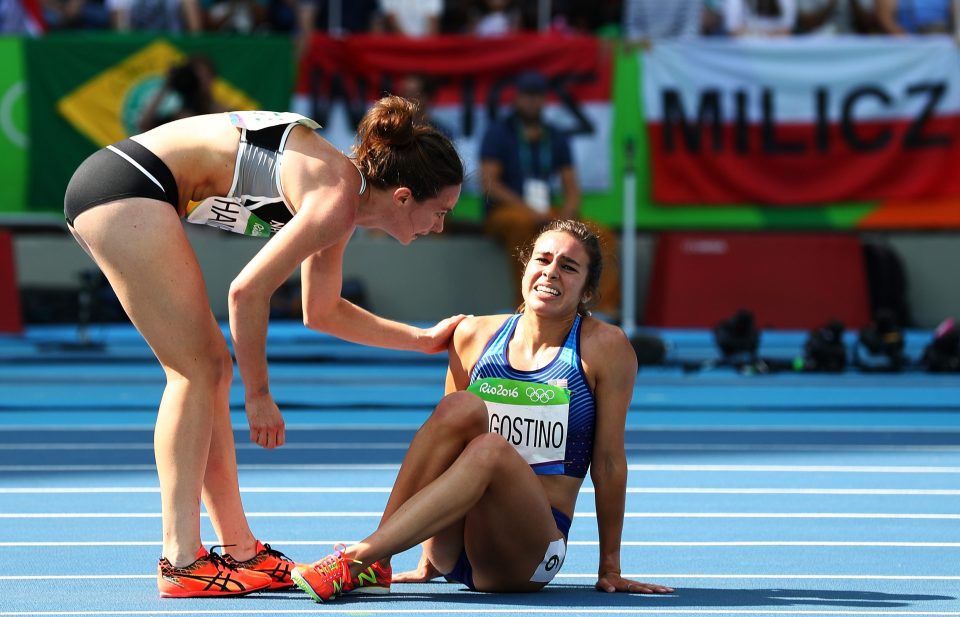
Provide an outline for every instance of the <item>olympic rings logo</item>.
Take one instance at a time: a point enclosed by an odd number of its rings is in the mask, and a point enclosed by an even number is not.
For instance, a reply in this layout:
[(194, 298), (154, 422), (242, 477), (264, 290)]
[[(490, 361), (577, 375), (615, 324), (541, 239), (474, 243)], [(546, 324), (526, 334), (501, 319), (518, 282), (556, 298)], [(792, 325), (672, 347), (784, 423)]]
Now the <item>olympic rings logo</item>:
[(541, 403), (546, 403), (552, 400), (556, 394), (553, 390), (548, 390), (540, 388), (535, 388), (531, 386), (526, 389), (525, 393), (530, 400)]

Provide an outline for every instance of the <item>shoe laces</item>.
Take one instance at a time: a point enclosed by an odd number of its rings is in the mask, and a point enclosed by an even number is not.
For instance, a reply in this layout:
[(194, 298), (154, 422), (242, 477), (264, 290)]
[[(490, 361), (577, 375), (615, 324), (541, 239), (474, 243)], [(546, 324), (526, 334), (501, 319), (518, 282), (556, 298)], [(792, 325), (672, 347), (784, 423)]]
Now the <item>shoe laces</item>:
[(224, 556), (216, 552), (216, 549), (225, 549), (236, 545), (212, 545), (207, 556), (214, 565), (234, 571), (238, 569), (235, 560)]
[(277, 550), (272, 548), (268, 543), (263, 544), (264, 552), (268, 555), (272, 557), (276, 558), (282, 561), (293, 563), (294, 561), (281, 552)]
[[(334, 552), (314, 564), (313, 567), (318, 573), (324, 573), (337, 570), (341, 567), (341, 563), (346, 561), (343, 556), (346, 549), (345, 545), (341, 543), (334, 546)], [(357, 561), (356, 563), (361, 563)]]

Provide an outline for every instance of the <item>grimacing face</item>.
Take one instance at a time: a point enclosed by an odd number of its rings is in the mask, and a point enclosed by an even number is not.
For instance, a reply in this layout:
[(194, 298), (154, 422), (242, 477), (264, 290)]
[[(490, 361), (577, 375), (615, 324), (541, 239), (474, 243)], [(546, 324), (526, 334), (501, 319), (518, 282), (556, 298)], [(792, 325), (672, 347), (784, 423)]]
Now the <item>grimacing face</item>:
[(539, 314), (560, 315), (576, 313), (580, 304), (590, 297), (584, 298), (589, 265), (589, 257), (581, 242), (568, 233), (560, 231), (550, 231), (541, 235), (536, 241), (522, 279), (522, 291), (526, 308)]

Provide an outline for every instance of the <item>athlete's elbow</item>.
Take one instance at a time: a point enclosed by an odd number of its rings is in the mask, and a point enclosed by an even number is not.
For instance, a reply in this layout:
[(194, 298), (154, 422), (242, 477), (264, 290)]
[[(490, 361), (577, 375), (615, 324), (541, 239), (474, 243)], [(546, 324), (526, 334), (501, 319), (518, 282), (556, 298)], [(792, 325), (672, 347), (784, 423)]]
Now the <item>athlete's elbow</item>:
[(591, 467), (591, 476), (594, 481), (625, 476), (627, 469), (627, 465), (625, 456), (612, 453), (599, 456), (595, 455)]
[(305, 302), (303, 308), (303, 322), (305, 327), (312, 330), (322, 332), (330, 332), (335, 318), (336, 304), (321, 303), (315, 302)]

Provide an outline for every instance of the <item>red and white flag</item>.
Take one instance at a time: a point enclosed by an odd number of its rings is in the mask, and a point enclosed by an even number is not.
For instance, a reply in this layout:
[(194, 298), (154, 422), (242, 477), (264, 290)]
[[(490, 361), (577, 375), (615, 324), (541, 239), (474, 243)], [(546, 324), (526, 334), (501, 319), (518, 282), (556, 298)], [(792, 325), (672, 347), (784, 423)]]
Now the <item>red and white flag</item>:
[(960, 55), (951, 38), (937, 36), (909, 38), (803, 38), (659, 43), (643, 55), (642, 92), (652, 160), (653, 200), (661, 204), (727, 204), (808, 205), (857, 200), (930, 198), (960, 195), (960, 176), (955, 169), (960, 156)]

